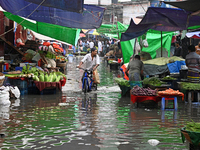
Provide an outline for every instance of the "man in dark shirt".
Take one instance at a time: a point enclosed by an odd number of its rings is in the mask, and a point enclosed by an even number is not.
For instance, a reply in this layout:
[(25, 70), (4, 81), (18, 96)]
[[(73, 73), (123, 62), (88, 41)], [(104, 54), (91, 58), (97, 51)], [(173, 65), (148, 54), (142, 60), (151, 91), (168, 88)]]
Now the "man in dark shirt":
[(175, 48), (174, 55), (172, 56), (182, 57), (182, 49), (179, 44), (179, 42), (176, 42), (175, 44)]

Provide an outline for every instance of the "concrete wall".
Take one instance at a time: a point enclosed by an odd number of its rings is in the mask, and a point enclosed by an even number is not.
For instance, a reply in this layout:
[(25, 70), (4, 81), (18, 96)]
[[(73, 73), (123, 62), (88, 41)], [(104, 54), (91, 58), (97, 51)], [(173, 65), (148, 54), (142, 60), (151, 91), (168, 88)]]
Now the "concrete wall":
[(145, 14), (147, 9), (149, 5), (149, 2), (145, 2), (141, 4), (135, 3), (137, 4), (124, 4), (123, 7), (123, 24), (129, 24), (132, 17), (134, 19), (135, 23), (139, 23), (141, 19), (138, 19), (135, 17), (140, 16)]
[[(98, 0), (84, 0), (84, 3), (87, 4), (98, 5)], [(112, 4), (112, 0), (100, 0), (100, 5), (111, 5)]]

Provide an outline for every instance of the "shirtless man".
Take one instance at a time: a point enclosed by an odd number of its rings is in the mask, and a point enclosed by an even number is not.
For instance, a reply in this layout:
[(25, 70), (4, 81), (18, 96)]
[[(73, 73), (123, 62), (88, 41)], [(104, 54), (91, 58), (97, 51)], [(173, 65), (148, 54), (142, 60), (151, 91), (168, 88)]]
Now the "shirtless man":
[(197, 46), (195, 46), (196, 53), (199, 55), (200, 55), (200, 41)]

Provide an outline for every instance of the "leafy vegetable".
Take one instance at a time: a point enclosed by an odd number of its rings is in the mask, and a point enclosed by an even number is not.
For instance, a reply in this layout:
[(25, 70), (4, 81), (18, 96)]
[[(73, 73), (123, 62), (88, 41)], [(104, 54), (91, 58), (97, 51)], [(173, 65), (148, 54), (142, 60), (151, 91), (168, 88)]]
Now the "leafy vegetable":
[(175, 78), (169, 76), (165, 76), (167, 77), (162, 78), (162, 80), (175, 80)]
[(165, 82), (160, 81), (159, 78), (153, 77), (149, 78), (146, 78), (143, 80), (143, 84), (147, 84), (155, 86), (160, 86)]
[(200, 132), (200, 123), (195, 123), (192, 119), (192, 122), (188, 122), (186, 126), (186, 130), (196, 132)]
[(125, 86), (130, 87), (129, 81), (122, 78), (115, 78), (115, 82), (122, 86)]
[(181, 84), (180, 84), (182, 89), (189, 90), (200, 90), (200, 84), (198, 83), (191, 83), (185, 82), (181, 82)]

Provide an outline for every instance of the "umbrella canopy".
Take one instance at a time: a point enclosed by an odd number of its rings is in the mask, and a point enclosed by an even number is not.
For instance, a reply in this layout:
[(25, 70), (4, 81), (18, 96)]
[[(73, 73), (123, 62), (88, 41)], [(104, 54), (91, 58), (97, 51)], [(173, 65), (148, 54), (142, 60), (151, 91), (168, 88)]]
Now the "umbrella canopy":
[(152, 29), (160, 31), (172, 31), (185, 30), (189, 27), (200, 25), (200, 16), (190, 16), (191, 12), (185, 11), (186, 10), (167, 8), (153, 7), (149, 7), (144, 17), (140, 23), (136, 25), (132, 19), (129, 27), (126, 32), (122, 34), (122, 41), (126, 41), (142, 35), (148, 31), (150, 29)]
[(91, 29), (93, 30), (89, 30), (87, 33), (87, 34), (98, 35), (100, 34), (95, 30), (97, 29)]
[(78, 35), (81, 37), (86, 37), (85, 34), (81, 33)]

